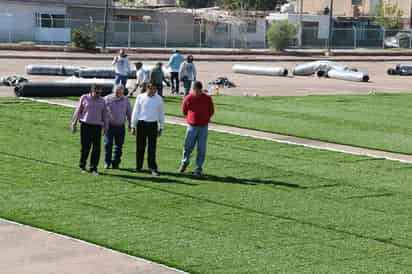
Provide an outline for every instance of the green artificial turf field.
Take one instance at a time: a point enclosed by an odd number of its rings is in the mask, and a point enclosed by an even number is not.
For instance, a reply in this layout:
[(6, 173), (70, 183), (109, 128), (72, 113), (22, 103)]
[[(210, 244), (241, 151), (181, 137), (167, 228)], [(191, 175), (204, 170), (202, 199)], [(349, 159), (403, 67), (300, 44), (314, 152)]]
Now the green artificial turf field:
[[(216, 104), (216, 114), (212, 121), (216, 123), (296, 136), (325, 141), (409, 154), (412, 154), (412, 124), (411, 120), (412, 100), (412, 94), (373, 94), (375, 95), (321, 96), (289, 97), (253, 97), (219, 96), (213, 97)], [(167, 114), (181, 116), (180, 109), (181, 99), (176, 97), (168, 97), (166, 110)]]
[(80, 174), (77, 166), (79, 154), (79, 135), (72, 135), (68, 129), (73, 109), (14, 99), (0, 99), (0, 217), (72, 236), (194, 273), (408, 273), (412, 268), (411, 191), (412, 166), (395, 162), (317, 150), (219, 133), (210, 133), (207, 160), (205, 168), (206, 179), (198, 180), (177, 173), (184, 135), (184, 127), (167, 125), (163, 135), (159, 141), (158, 162), (162, 177), (131, 172), (134, 165), (134, 141), (131, 135), (127, 136), (122, 170), (116, 171), (110, 170), (97, 177), (87, 174)]

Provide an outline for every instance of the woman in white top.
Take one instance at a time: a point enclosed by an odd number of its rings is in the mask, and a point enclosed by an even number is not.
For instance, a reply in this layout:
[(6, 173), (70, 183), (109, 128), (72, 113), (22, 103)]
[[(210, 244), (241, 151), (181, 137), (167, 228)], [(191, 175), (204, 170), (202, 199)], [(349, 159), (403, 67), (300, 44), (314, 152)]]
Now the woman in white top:
[(191, 86), (193, 81), (196, 81), (197, 75), (196, 67), (193, 63), (193, 59), (194, 59), (192, 55), (188, 55), (186, 61), (181, 64), (179, 72), (179, 76), (181, 81), (183, 82), (185, 95), (186, 97), (190, 92)]
[(126, 86), (128, 78), (130, 71), (130, 66), (128, 58), (126, 53), (124, 49), (121, 49), (118, 56), (114, 57), (112, 64), (114, 66), (115, 74), (115, 85), (117, 85), (121, 84), (124, 88), (125, 96), (128, 92)]

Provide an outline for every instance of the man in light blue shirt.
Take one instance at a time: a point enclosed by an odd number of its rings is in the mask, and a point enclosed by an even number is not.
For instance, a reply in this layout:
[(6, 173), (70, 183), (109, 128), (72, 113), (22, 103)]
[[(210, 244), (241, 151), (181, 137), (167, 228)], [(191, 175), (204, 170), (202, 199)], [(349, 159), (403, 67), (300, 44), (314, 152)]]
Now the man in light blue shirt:
[(174, 94), (179, 94), (179, 72), (181, 64), (184, 62), (184, 58), (177, 50), (173, 50), (172, 53), (173, 53), (171, 57), (170, 56), (169, 61), (167, 65), (170, 69), (171, 75), (171, 89), (172, 89), (171, 93)]

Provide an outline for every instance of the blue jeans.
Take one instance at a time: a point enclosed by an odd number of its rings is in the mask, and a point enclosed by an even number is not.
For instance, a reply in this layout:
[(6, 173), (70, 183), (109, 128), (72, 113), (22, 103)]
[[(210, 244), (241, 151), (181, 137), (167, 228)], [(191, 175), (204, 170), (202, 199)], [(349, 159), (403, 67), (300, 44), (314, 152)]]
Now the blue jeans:
[(195, 145), (197, 144), (196, 171), (202, 172), (202, 168), (205, 160), (207, 143), (208, 135), (208, 126), (194, 126), (188, 125), (187, 127), (185, 140), (184, 145), (182, 164), (184, 165), (188, 165), (190, 161), (190, 157)]
[(190, 92), (192, 81), (190, 80), (183, 80), (184, 92), (184, 96), (187, 96)]
[(119, 85), (120, 83), (124, 88), (124, 92), (126, 96), (128, 92), (126, 86), (128, 78), (128, 76), (117, 74), (115, 76), (115, 85)]
[[(109, 166), (112, 165), (112, 167), (118, 167), (121, 161), (122, 151), (122, 147), (124, 143), (125, 135), (125, 127), (124, 125), (120, 126), (114, 126), (110, 125), (107, 133), (105, 136), (104, 140), (105, 158), (105, 164)], [(112, 150), (113, 144), (114, 142), (114, 153)]]

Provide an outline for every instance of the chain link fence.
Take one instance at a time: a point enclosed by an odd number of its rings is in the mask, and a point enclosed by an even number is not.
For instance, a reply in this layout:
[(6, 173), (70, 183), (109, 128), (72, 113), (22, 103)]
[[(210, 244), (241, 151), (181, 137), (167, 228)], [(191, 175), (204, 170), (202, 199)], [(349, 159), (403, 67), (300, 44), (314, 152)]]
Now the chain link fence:
[[(267, 47), (266, 38), (267, 25), (254, 25), (207, 22), (192, 24), (173, 24), (173, 22), (138, 22), (130, 20), (109, 21), (107, 25), (106, 45), (110, 47), (147, 47), (160, 48), (167, 47), (232, 48), (259, 49)], [(103, 46), (104, 21), (86, 20), (78, 20), (54, 17), (46, 18), (36, 18), (34, 25), (30, 28), (18, 29), (10, 27), (12, 23), (13, 18), (9, 16), (0, 16), (0, 43), (28, 43), (58, 45), (66, 45), (71, 44), (73, 31), (80, 29), (90, 33), (95, 37), (98, 46)], [(363, 28), (349, 27), (347, 28), (334, 28), (332, 32), (331, 48), (342, 49), (371, 48), (412, 48), (411, 30), (386, 30), (382, 28)], [(324, 28), (314, 27), (304, 27), (299, 33), (297, 38), (290, 44), (291, 48), (323, 49), (328, 47), (328, 32)]]

